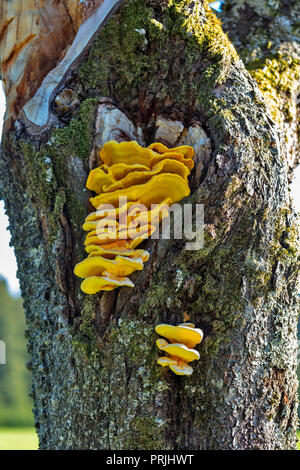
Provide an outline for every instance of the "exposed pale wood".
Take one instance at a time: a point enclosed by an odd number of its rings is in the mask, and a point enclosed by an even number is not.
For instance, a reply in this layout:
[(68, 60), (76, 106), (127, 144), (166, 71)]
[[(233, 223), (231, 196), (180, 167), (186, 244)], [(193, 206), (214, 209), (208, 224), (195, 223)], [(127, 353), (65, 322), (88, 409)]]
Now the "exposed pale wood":
[(68, 48), (73, 42), (75, 36), (81, 24), (94, 14), (98, 7), (102, 4), (104, 0), (91, 0), (83, 2), (68, 0), (59, 1), (53, 0), (34, 0), (12, 1), (5, 0), (0, 3), (0, 47), (1, 75), (4, 82), (7, 104), (7, 118), (6, 127), (16, 120), (23, 105), (30, 100), (38, 89), (46, 75), (60, 62), (65, 55)]

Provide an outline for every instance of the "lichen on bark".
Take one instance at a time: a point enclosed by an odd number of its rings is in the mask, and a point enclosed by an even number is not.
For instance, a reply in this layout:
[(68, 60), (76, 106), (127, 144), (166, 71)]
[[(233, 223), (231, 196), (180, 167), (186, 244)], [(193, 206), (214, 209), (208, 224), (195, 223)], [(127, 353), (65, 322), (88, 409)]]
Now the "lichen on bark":
[[(227, 4), (226, 10), (222, 16), (223, 25), (237, 49), (250, 73), (257, 82), (267, 101), (272, 117), (280, 128), (283, 151), (289, 160), (289, 164), (292, 170), (299, 162), (299, 112), (298, 102), (300, 77), (299, 8), (299, 2), (295, 1), (278, 0), (274, 2), (253, 0), (245, 2), (238, 0), (230, 0)], [(245, 28), (246, 23), (250, 26)]]

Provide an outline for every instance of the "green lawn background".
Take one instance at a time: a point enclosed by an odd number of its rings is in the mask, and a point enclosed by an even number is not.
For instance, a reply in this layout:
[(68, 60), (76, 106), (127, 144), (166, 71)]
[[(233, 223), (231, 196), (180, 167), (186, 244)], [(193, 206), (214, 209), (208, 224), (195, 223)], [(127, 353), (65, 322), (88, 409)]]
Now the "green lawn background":
[(36, 433), (34, 429), (30, 428), (17, 428), (12, 427), (8, 428), (0, 428), (0, 450), (38, 450), (38, 438)]

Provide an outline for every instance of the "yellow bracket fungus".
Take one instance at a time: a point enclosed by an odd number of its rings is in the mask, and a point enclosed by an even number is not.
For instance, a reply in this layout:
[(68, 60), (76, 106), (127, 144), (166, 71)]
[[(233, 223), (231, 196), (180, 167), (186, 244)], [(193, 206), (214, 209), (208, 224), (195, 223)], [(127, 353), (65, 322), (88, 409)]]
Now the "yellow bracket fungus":
[(118, 255), (113, 259), (106, 258), (98, 255), (98, 256), (89, 257), (79, 263), (75, 266), (74, 273), (79, 277), (86, 278), (92, 276), (101, 276), (105, 270), (114, 276), (124, 277), (130, 274), (136, 270), (143, 270), (143, 262), (141, 258), (132, 258), (124, 256)]
[(128, 201), (137, 201), (143, 204), (148, 208), (150, 208), (152, 204), (158, 204), (169, 196), (174, 204), (190, 194), (189, 184), (179, 175), (167, 173), (153, 175), (150, 180), (143, 184), (139, 184), (126, 188), (121, 189), (111, 192), (103, 192), (95, 197), (90, 199), (90, 201), (95, 208), (102, 204), (108, 204), (117, 205), (119, 202), (119, 198), (123, 196), (127, 197)]
[[(188, 178), (194, 165), (193, 158), (194, 152), (192, 147), (184, 146), (170, 149), (160, 143), (153, 143), (147, 148), (143, 148), (136, 141), (118, 143), (111, 140), (105, 144), (100, 152), (100, 165), (90, 172), (85, 186), (96, 195), (89, 200), (97, 211), (88, 214), (82, 229), (88, 232), (84, 244), (89, 257), (75, 266), (74, 273), (78, 276), (84, 278), (80, 288), (86, 293), (93, 294), (101, 290), (111, 290), (121, 286), (134, 287), (133, 283), (127, 276), (137, 270), (142, 270), (144, 264), (149, 258), (149, 253), (145, 250), (136, 249), (138, 245), (151, 236), (157, 229), (161, 220), (169, 215), (169, 206), (190, 194)], [(182, 359), (184, 364), (177, 359), (168, 367), (188, 369), (187, 359)], [(181, 344), (174, 345), (171, 353), (167, 346), (166, 353), (173, 357), (173, 353), (180, 349), (182, 356), (185, 349)]]
[(168, 339), (168, 341), (162, 338), (158, 339), (156, 343), (158, 348), (166, 353), (166, 357), (160, 357), (157, 361), (158, 364), (164, 367), (168, 367), (177, 375), (191, 375), (193, 371), (192, 367), (187, 364), (194, 360), (198, 360), (200, 356), (198, 351), (192, 348), (202, 341), (203, 333), (201, 329), (195, 328), (194, 323), (183, 323), (176, 326), (165, 324), (157, 325), (155, 329), (158, 334)]
[(81, 285), (81, 289), (88, 294), (95, 294), (101, 290), (105, 290), (109, 291), (121, 286), (134, 287), (134, 285), (130, 279), (126, 277), (114, 277), (105, 271), (102, 276), (91, 276), (85, 279), (84, 280)]

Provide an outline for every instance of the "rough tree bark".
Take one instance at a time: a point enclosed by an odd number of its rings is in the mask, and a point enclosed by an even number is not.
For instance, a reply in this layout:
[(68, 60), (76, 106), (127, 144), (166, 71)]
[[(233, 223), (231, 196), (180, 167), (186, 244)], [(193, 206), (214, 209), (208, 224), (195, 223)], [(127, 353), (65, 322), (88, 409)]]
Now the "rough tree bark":
[[(35, 94), (49, 70), (33, 84), (28, 79), (20, 101), (5, 79), (21, 49), (17, 48), (5, 63), (1, 50), (2, 73), (9, 102), (0, 160), (1, 189), (9, 219), (28, 327), (27, 332), (33, 378), (34, 413), (41, 449), (294, 449), (296, 445), (297, 407), (296, 352), (298, 257), (298, 231), (288, 192), (290, 173), (297, 161), (296, 136), (296, 108), (299, 65), (296, 42), (295, 2), (277, 1), (271, 9), (267, 1), (233, 1), (227, 6), (223, 20), (238, 51), (258, 83), (252, 78), (206, 3), (187, 0), (129, 0), (116, 3), (115, 9), (58, 82), (50, 98), (49, 116), (41, 127), (27, 117), (40, 114)], [(210, 140), (193, 175), (193, 192), (186, 202), (204, 203), (205, 209), (205, 242), (203, 250), (184, 251), (184, 240), (148, 241), (145, 245), (152, 255), (143, 272), (133, 275), (136, 287), (93, 296), (83, 295), (72, 272), (75, 263), (84, 258), (82, 224), (89, 209), (85, 180), (103, 134), (99, 121), (105, 110), (119, 108), (140, 130), (136, 136), (148, 144), (154, 141), (160, 117), (183, 123), (178, 139), (184, 139), (190, 127), (204, 129)], [(183, 320), (183, 312), (187, 312), (206, 336), (199, 348), (201, 356), (190, 378), (179, 377), (157, 366), (154, 327), (159, 322), (177, 324)], [(4, 18), (0, 35), (5, 38), (15, 21)], [(276, 41), (270, 45), (267, 40), (276, 25)], [(61, 60), (58, 53), (53, 66)], [(72, 12), (67, 12), (72, 26)]]

